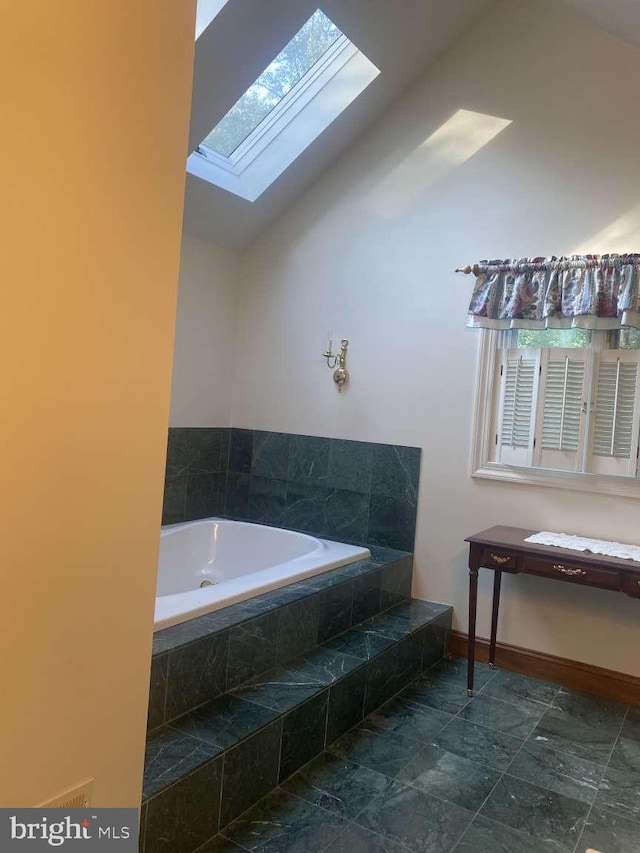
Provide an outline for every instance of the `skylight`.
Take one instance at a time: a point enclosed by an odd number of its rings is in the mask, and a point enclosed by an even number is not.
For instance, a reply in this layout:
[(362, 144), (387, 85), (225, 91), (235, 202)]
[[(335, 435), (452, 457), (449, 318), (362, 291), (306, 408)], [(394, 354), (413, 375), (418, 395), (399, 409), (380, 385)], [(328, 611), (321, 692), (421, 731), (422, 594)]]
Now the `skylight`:
[(317, 63), (343, 34), (321, 10), (317, 10), (203, 141), (202, 145), (226, 157), (230, 156), (249, 135)]
[(253, 202), (364, 90), (380, 72), (321, 10), (317, 9), (230, 110), (218, 122), (187, 160), (187, 172)]

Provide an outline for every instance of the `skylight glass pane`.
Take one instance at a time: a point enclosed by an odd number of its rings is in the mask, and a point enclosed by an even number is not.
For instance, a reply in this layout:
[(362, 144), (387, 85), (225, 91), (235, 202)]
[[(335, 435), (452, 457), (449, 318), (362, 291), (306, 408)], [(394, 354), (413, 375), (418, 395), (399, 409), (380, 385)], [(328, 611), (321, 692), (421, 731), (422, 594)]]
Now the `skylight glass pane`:
[(203, 141), (203, 145), (224, 156), (230, 156), (236, 149), (310, 70), (343, 34), (319, 8), (272, 62)]

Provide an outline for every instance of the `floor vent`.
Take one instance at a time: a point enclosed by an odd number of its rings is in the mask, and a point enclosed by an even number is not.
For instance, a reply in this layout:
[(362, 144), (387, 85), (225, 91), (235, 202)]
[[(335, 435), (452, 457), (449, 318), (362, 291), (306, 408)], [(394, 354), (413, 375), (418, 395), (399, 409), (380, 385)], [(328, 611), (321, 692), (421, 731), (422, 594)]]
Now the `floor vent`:
[(87, 808), (92, 804), (93, 788), (93, 778), (69, 790), (50, 800), (40, 804), (39, 808), (60, 808), (65, 810), (74, 809)]

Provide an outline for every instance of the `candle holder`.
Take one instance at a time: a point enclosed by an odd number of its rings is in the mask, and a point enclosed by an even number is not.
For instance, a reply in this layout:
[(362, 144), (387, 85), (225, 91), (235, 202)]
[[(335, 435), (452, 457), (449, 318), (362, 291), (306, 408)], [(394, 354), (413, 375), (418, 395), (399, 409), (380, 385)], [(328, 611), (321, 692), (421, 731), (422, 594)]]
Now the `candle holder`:
[(326, 359), (328, 367), (334, 370), (333, 376), (333, 380), (338, 387), (338, 391), (341, 392), (344, 386), (349, 380), (349, 373), (346, 367), (347, 357), (347, 352), (349, 341), (345, 339), (341, 339), (341, 349), (339, 354), (332, 353), (332, 341), (329, 337), (328, 350), (321, 355)]

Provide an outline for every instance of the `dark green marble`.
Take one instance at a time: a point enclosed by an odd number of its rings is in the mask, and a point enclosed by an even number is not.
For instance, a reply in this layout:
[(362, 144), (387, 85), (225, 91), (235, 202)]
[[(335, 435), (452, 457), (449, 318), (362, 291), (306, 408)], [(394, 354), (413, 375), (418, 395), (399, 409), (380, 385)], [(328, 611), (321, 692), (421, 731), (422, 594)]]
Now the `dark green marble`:
[(397, 775), (409, 762), (415, 754), (416, 748), (415, 742), (389, 733), (374, 732), (366, 728), (358, 727), (345, 735), (331, 746), (330, 751), (346, 760), (356, 763), (391, 777)]
[(498, 770), (505, 770), (523, 743), (522, 739), (459, 719), (455, 719), (438, 734), (434, 740), (435, 745), (461, 756)]
[(552, 703), (559, 690), (559, 685), (554, 684), (519, 674), (506, 671), (498, 671), (486, 686), (482, 688), (482, 694), (491, 696), (508, 702), (520, 699), (530, 700), (548, 705)]
[(227, 680), (227, 691), (266, 671), (275, 665), (277, 660), (277, 642), (280, 612), (276, 610), (254, 618), (230, 629)]
[(285, 668), (277, 668), (262, 674), (233, 692), (236, 697), (282, 712), (288, 711), (321, 692), (325, 687), (313, 679)]
[(355, 818), (374, 798), (387, 791), (392, 783), (389, 777), (330, 753), (324, 753), (306, 766), (284, 784), (286, 790), (311, 803), (348, 820)]
[(202, 847), (198, 849), (197, 853), (242, 853), (242, 848), (222, 836), (217, 836)]
[(165, 717), (166, 688), (168, 667), (168, 655), (157, 655), (152, 659), (150, 681), (150, 690), (148, 708), (147, 728), (150, 732), (164, 723)]
[(640, 741), (640, 708), (636, 707), (631, 707), (629, 710), (624, 722), (621, 734), (622, 737), (629, 739)]
[(310, 483), (288, 483), (284, 511), (281, 525), (289, 529), (311, 533), (317, 536), (327, 536), (326, 517), (326, 487)]
[(253, 431), (235, 428), (230, 430), (230, 440), (228, 470), (232, 472), (246, 474), (250, 473), (251, 469), (253, 446)]
[(325, 746), (325, 738), (328, 703), (328, 690), (325, 690), (285, 715), (282, 722), (282, 746), (280, 760), (279, 778), (282, 782), (310, 760), (321, 753)]
[(223, 758), (222, 756), (193, 772), (148, 801), (145, 840), (145, 853), (191, 853), (213, 837), (218, 832)]
[(600, 728), (617, 736), (627, 712), (627, 706), (617, 702), (593, 695), (570, 690), (566, 688), (561, 688), (553, 701), (553, 707), (559, 709), (574, 721), (583, 723), (589, 726)]
[(551, 707), (543, 716), (534, 730), (531, 739), (552, 748), (575, 755), (598, 764), (606, 764), (613, 748), (616, 739), (617, 731), (607, 726), (601, 726), (595, 719), (592, 724), (581, 717), (573, 716), (565, 711)]
[(432, 745), (426, 746), (396, 775), (398, 780), (429, 794), (475, 812), (480, 808), (500, 778), (500, 772)]
[(401, 697), (410, 701), (441, 711), (450, 715), (456, 715), (470, 701), (463, 686), (456, 683), (452, 683), (439, 680), (433, 680), (426, 674), (417, 678), (401, 693)]
[(356, 625), (366, 620), (380, 612), (380, 587), (381, 573), (380, 570), (362, 574), (353, 579), (352, 623)]
[(318, 624), (318, 642), (323, 643), (349, 629), (352, 623), (353, 584), (349, 581), (322, 590), (318, 596), (319, 619)]
[(399, 664), (399, 643), (379, 653), (365, 665), (365, 681), (366, 685), (364, 710), (366, 715), (380, 706), (398, 692), (399, 688), (398, 682)]
[(495, 730), (510, 734), (516, 737), (526, 738), (530, 734), (545, 712), (546, 707), (540, 703), (517, 697), (512, 697), (512, 701), (508, 702), (480, 693), (474, 697), (460, 712), (460, 717)]
[(229, 429), (213, 427), (190, 428), (189, 445), (189, 472), (205, 472), (209, 473), (226, 471), (228, 459)]
[(329, 464), (330, 439), (321, 437), (302, 435), (292, 435), (291, 440), (288, 474), (288, 479), (295, 483), (326, 484)]
[(580, 851), (592, 848), (603, 853), (636, 853), (640, 848), (640, 823), (634, 821), (613, 812), (594, 806), (589, 815), (577, 849)]
[(458, 806), (429, 796), (414, 788), (395, 783), (387, 793), (375, 799), (355, 820), (357, 824), (393, 842), (401, 844), (416, 853), (450, 853), (473, 818), (473, 813)]
[(605, 771), (595, 803), (600, 807), (609, 809), (640, 822), (640, 774), (610, 767)]
[(418, 484), (421, 452), (421, 448), (379, 444), (375, 444), (373, 450), (373, 457), (371, 491), (373, 495), (389, 495), (415, 505), (417, 501)]
[(223, 508), (224, 498), (224, 485), (223, 476), (219, 473), (213, 473), (194, 471), (190, 471), (188, 477), (185, 510), (185, 520), (201, 519), (220, 515)]
[(362, 666), (362, 660), (353, 656), (345, 654), (336, 650), (323, 647), (318, 647), (291, 661), (287, 668), (291, 671), (307, 677), (324, 685), (331, 685), (345, 675)]
[(553, 841), (562, 845), (569, 851), (573, 851), (582, 830), (585, 819), (589, 811), (588, 805), (544, 788), (536, 786), (524, 781), (505, 776), (500, 781), (480, 811), (483, 816), (526, 833), (533, 838), (546, 842)]
[(594, 803), (600, 781), (604, 772), (604, 767), (570, 754), (561, 752), (547, 747), (542, 743), (534, 741), (528, 741), (516, 756), (508, 769), (508, 774), (588, 804)]
[(451, 716), (415, 702), (397, 696), (370, 714), (363, 723), (363, 727), (380, 732), (389, 731), (403, 737), (409, 738), (423, 744), (430, 743), (451, 719)]
[(248, 519), (254, 522), (282, 526), (285, 511), (287, 494), (287, 481), (260, 476), (256, 476), (252, 474), (250, 478), (248, 505)]
[(364, 673), (362, 669), (358, 669), (330, 687), (329, 694), (329, 704), (327, 724), (326, 742), (328, 746), (360, 722), (364, 715), (364, 704), (365, 686)]
[[(443, 659), (430, 668), (427, 674), (433, 681), (443, 681), (464, 685), (466, 690), (467, 678), (467, 663), (466, 658), (456, 657), (449, 657)], [(474, 671), (474, 687), (477, 692), (497, 676), (498, 670), (492, 668), (485, 664), (476, 661)]]
[(640, 774), (640, 740), (635, 740), (628, 737), (621, 736), (616, 743), (609, 763), (611, 767), (630, 772)]
[(199, 705), (216, 697), (224, 692), (228, 657), (228, 632), (220, 632), (182, 647), (172, 650), (169, 654), (165, 719), (169, 721)]
[(316, 646), (318, 640), (319, 600), (315, 595), (286, 605), (278, 610), (278, 628), (276, 652), (277, 663), (284, 663)]
[(381, 571), (381, 610), (385, 610), (403, 603), (409, 600), (411, 595), (413, 572), (413, 558), (405, 558), (397, 562), (384, 567)]
[(407, 853), (407, 848), (373, 833), (354, 824), (350, 824), (326, 849), (326, 853)]
[(542, 841), (531, 836), (482, 817), (478, 815), (474, 820), (455, 849), (455, 853), (563, 853), (567, 849), (553, 841)]
[(224, 754), (224, 773), (220, 819), (220, 826), (224, 827), (278, 785), (278, 769), (282, 732), (282, 720), (278, 720)]
[(173, 721), (171, 727), (204, 741), (227, 749), (253, 734), (276, 719), (279, 713), (251, 702), (244, 701), (233, 696), (226, 694)]
[(290, 434), (260, 431), (254, 431), (253, 437), (251, 473), (256, 476), (271, 479), (286, 481), (288, 477), (290, 452), (292, 436)]
[(145, 757), (143, 792), (143, 800), (147, 800), (173, 784), (192, 771), (210, 761), (223, 751), (220, 747), (206, 743), (180, 732), (167, 728), (159, 728), (147, 738)]
[(364, 543), (367, 539), (369, 502), (369, 496), (356, 491), (329, 488), (326, 493), (325, 514), (325, 520), (327, 535), (347, 542)]
[(319, 853), (325, 849), (347, 825), (343, 819), (283, 791), (278, 790), (263, 800), (256, 806), (244, 814), (223, 832), (224, 836), (235, 842), (251, 853)]
[(337, 650), (365, 661), (372, 659), (384, 649), (393, 646), (395, 641), (390, 638), (371, 633), (357, 628), (353, 628), (325, 643), (325, 647)]
[(163, 525), (179, 523), (185, 521), (187, 487), (188, 473), (171, 474), (168, 470), (165, 476), (162, 521)]
[(371, 487), (371, 480), (373, 456), (373, 447), (371, 443), (337, 439), (331, 441), (330, 445), (327, 483), (331, 488), (347, 490), (369, 494)]

